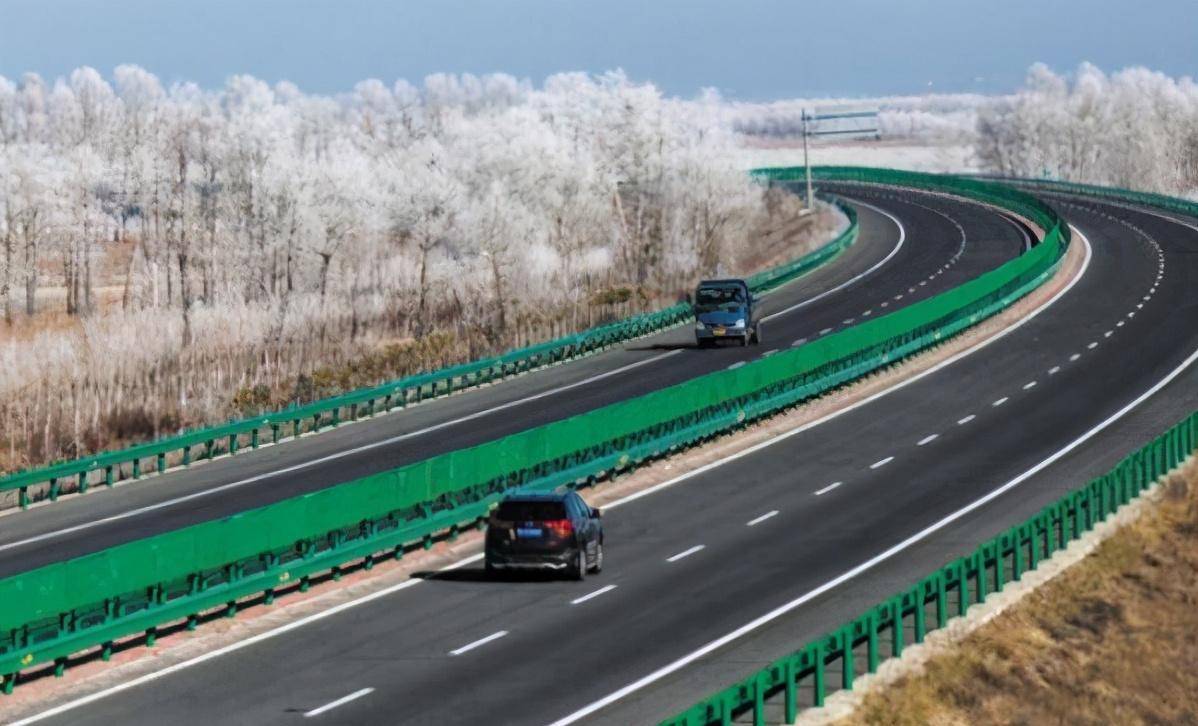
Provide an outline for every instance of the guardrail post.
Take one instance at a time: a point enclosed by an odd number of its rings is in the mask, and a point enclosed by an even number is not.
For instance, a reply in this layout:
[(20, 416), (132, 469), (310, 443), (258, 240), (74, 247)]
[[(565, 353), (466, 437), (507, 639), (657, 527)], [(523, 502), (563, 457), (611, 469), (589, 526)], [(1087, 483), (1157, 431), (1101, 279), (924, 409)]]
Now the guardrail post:
[(341, 407), (337, 406), (332, 409), (331, 424), (332, 427), (335, 428), (339, 425), (340, 421), (340, 413)]
[(235, 455), (238, 450), (238, 435), (235, 433), (229, 435), (228, 451), (230, 455)]
[(107, 662), (111, 660), (113, 649), (113, 641), (109, 641), (102, 644), (101, 655), (101, 661)]
[(818, 707), (822, 707), (825, 703), (826, 688), (824, 666), (825, 668), (825, 655), (823, 647), (823, 642), (822, 640), (814, 646), (815, 655), (814, 662), (813, 682), (814, 698), (814, 706)]
[[(765, 726), (765, 706), (764, 702), (765, 686), (763, 682), (765, 674), (759, 672), (753, 680), (753, 722), (754, 726)], [(731, 714), (726, 712), (728, 718)]]
[(86, 493), (89, 487), (88, 476), (88, 472), (79, 472), (77, 482), (77, 489), (80, 494)]
[(166, 469), (166, 457), (165, 452), (157, 454), (156, 459), (157, 472), (160, 474), (164, 473)]
[(276, 423), (271, 423), (272, 439), (272, 444), (277, 444), (279, 439), (279, 430), (280, 426)]
[(946, 577), (942, 569), (935, 576), (936, 602), (936, 608), (937, 628), (943, 628), (947, 625), (948, 615), (947, 590)]
[(213, 457), (213, 453), (215, 442), (211, 438), (204, 443), (205, 449), (204, 459), (211, 460)]
[(903, 651), (904, 645), (904, 629), (903, 608), (902, 595), (891, 597), (888, 604), (891, 614), (892, 642), (892, 657), (900, 657)]
[(924, 587), (924, 583), (922, 582), (916, 584), (912, 591), (914, 598), (914, 641), (917, 643), (922, 643), (926, 634), (926, 604)]
[(793, 724), (797, 718), (798, 709), (797, 706), (797, 675), (794, 656), (787, 659), (784, 665), (785, 690), (784, 703), (784, 719), (787, 724)]
[(851, 690), (853, 686), (855, 664), (853, 653), (853, 626), (849, 625), (841, 629), (840, 636), (842, 640), (842, 687), (846, 690)]
[(186, 445), (182, 447), (182, 465), (186, 467), (190, 466), (191, 460), (191, 445)]
[(867, 668), (869, 673), (876, 673), (879, 664), (878, 625), (879, 618), (876, 609), (869, 613), (866, 620), (867, 634)]
[(105, 467), (105, 480), (104, 482), (107, 487), (112, 487), (114, 484), (113, 466), (109, 465)]
[(17, 673), (12, 673), (0, 677), (0, 685), (5, 695), (10, 695), (13, 693), (17, 678)]
[(257, 427), (251, 430), (251, 449), (259, 449), (259, 431)]
[(67, 660), (65, 657), (61, 657), (54, 660), (54, 678), (60, 678), (64, 676), (67, 664)]
[(132, 461), (132, 478), (136, 480), (141, 477), (141, 473), (140, 458), (134, 458)]
[(145, 630), (145, 636), (146, 640), (145, 643), (146, 647), (154, 647), (156, 643), (157, 630), (154, 626)]
[(57, 501), (59, 494), (59, 487), (57, 478), (53, 477), (49, 479), (49, 498), (51, 502)]

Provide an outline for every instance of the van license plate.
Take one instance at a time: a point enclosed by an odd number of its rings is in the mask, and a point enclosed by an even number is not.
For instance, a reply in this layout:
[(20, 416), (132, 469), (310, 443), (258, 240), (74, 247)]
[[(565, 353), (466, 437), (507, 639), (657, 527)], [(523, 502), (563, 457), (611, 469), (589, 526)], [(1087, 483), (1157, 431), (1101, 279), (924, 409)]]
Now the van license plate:
[(725, 329), (721, 327), (717, 327), (713, 329), (713, 334), (717, 336), (721, 336), (725, 335)]
[(524, 539), (533, 539), (542, 537), (543, 531), (539, 528), (519, 528), (516, 530), (517, 538)]

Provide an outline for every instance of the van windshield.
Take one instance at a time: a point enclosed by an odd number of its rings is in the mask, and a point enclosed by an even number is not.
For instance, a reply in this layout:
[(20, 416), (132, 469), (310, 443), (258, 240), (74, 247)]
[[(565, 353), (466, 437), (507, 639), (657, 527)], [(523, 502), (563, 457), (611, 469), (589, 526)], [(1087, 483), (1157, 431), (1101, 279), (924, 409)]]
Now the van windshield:
[(698, 312), (733, 311), (743, 306), (746, 301), (744, 290), (739, 286), (714, 286), (710, 287), (700, 287), (696, 293), (695, 306)]

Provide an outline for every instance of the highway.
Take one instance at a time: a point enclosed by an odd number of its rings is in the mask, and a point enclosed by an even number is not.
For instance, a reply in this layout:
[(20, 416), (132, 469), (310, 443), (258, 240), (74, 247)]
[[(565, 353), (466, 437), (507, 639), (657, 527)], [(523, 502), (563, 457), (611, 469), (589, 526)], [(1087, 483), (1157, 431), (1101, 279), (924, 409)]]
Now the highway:
[(40, 507), (0, 517), (0, 577), (143, 537), (228, 515), (448, 451), (462, 448), (679, 382), (791, 346), (922, 299), (967, 280), (1017, 255), (1027, 243), (1028, 229), (982, 206), (937, 195), (827, 184), (828, 191), (843, 192), (859, 210), (861, 239), (832, 263), (769, 295), (765, 300), (764, 343), (758, 347), (694, 350), (692, 332), (685, 327), (631, 342), (607, 352), (316, 435)]
[[(1155, 215), (1105, 203), (1060, 204), (1092, 253), (1077, 282), (1007, 334), (898, 387), (721, 466), (606, 510), (606, 571), (583, 582), (488, 580), (475, 557), (410, 587), (48, 719), (44, 723), (430, 723), (653, 723), (802, 644), (1084, 482), (1198, 405), (1198, 235), (1198, 229)], [(890, 285), (904, 270), (898, 266), (845, 298), (857, 304)], [(909, 235), (920, 213), (892, 203)]]

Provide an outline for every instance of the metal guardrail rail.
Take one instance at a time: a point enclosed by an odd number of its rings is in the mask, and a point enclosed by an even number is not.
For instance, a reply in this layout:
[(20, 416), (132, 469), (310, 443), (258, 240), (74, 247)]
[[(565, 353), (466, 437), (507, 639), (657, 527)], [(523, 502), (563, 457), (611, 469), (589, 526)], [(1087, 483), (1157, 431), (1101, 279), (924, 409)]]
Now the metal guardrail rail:
[[(63, 493), (87, 491), (91, 486), (112, 486), (125, 478), (140, 479), (146, 471), (165, 472), (173, 454), (181, 465), (259, 447), (264, 439), (272, 443), (410, 405), (426, 399), (449, 394), (604, 350), (622, 342), (657, 332), (693, 320), (692, 307), (687, 304), (677, 304), (655, 312), (640, 314), (575, 334), (488, 358), (416, 375), (307, 404), (166, 437), (148, 443), (19, 472), (0, 477), (0, 492), (17, 490), (17, 506), (25, 509), (38, 500), (56, 501)], [(832, 240), (809, 254), (749, 277), (750, 287), (756, 292), (770, 291), (828, 262), (854, 243), (859, 233), (855, 210), (834, 200), (849, 219), (849, 226)]]
[[(584, 486), (777, 412), (934, 345), (1001, 310), (1043, 282), (1057, 267), (1069, 242), (1068, 229), (1052, 210), (1030, 196), (991, 184), (951, 177), (880, 170), (836, 169), (829, 176), (951, 192), (1020, 211), (1048, 231), (1044, 240), (1017, 258), (951, 290), (889, 314), (731, 370), (721, 370), (690, 381), (492, 441), (221, 519), (146, 538), (0, 580), (0, 689), (11, 690), (21, 669), (52, 662), (60, 673), (71, 655), (98, 645), (105, 657), (118, 639), (143, 634), (151, 645), (160, 626), (185, 619), (189, 628), (214, 607), (235, 615), (239, 599), (260, 595), (269, 602), (281, 589), (306, 588), (312, 575), (359, 561), (368, 569), (378, 557), (401, 557), (408, 547), (430, 546), (434, 537), (481, 525), (492, 502), (515, 487), (543, 489)], [(790, 170), (768, 172), (784, 179)]]

